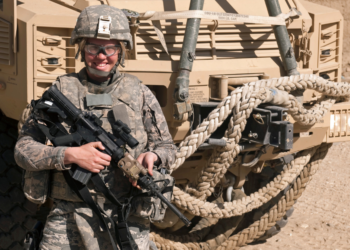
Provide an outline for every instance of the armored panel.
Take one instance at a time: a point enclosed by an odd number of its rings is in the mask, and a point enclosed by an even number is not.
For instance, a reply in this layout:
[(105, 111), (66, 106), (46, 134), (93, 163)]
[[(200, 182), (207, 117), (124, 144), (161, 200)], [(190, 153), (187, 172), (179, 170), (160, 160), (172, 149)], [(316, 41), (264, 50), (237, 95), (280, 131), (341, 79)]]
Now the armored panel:
[(34, 60), (35, 69), (34, 70), (36, 78), (51, 78), (55, 79), (57, 76), (65, 74), (74, 72), (76, 71), (75, 64), (75, 46), (71, 45), (69, 41), (72, 29), (66, 28), (38, 27), (34, 31), (35, 35), (34, 42), (35, 49), (34, 51), (35, 55)]

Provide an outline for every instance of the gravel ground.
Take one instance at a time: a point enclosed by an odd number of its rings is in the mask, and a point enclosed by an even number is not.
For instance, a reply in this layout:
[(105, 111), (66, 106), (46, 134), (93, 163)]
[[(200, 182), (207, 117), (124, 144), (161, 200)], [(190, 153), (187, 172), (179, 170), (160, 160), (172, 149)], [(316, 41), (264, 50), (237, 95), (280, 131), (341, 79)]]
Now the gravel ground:
[(293, 249), (330, 249), (335, 250), (346, 249), (350, 249), (350, 151), (350, 142), (345, 143), (339, 143), (332, 146), (325, 159), (302, 195), (294, 206), (295, 210), (293, 215), (289, 219), (288, 225), (284, 227), (280, 233), (260, 244), (246, 246), (240, 249), (247, 250), (267, 250), (282, 249), (286, 250)]

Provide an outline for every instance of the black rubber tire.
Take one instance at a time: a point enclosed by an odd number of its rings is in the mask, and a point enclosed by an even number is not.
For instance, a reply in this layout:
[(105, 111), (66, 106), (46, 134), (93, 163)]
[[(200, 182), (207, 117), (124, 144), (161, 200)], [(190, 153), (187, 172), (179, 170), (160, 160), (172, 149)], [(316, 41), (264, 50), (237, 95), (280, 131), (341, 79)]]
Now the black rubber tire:
[[(286, 226), (288, 222), (288, 219), (292, 214), (294, 210), (294, 207), (291, 207), (286, 213), (281, 220), (277, 221), (275, 225), (268, 230), (264, 235), (260, 237), (257, 241), (263, 241), (267, 239), (272, 237), (280, 232), (282, 228)], [(273, 168), (267, 167), (265, 172), (263, 170), (262, 172), (261, 179), (262, 177), (261, 187), (265, 185), (282, 172), (287, 166), (284, 164), (280, 164)], [(291, 187), (292, 186), (288, 185), (281, 194), (270, 202), (266, 204), (265, 209), (269, 209), (274, 205), (277, 203), (280, 197), (281, 196), (285, 194)], [(277, 200), (276, 198), (278, 197), (279, 197)]]
[(17, 126), (17, 121), (8, 118), (0, 113), (0, 249), (16, 250), (23, 249), (23, 242), (26, 232), (34, 226), (36, 222), (35, 216), (38, 206), (35, 204), (28, 201), (25, 197), (22, 190), (22, 180), (23, 170), (15, 163), (14, 156), (14, 147), (18, 137)]
[(286, 226), (288, 222), (288, 219), (292, 214), (294, 210), (294, 207), (293, 207), (289, 209), (283, 217), (282, 219), (276, 222), (275, 226), (271, 227), (264, 235), (260, 237), (257, 241), (263, 241), (267, 239), (272, 237), (280, 232), (282, 228)]
[[(269, 167), (265, 167), (262, 172), (257, 174), (251, 173), (248, 177), (250, 183), (254, 183), (254, 185), (248, 185), (244, 187), (248, 195), (263, 187), (272, 180), (278, 175), (286, 168), (286, 164), (278, 164), (273, 168)], [(247, 223), (252, 223), (255, 221), (260, 219), (262, 215), (266, 213), (271, 208), (278, 203), (281, 198), (291, 187), (289, 184), (284, 191), (283, 191), (269, 202), (265, 204), (259, 208), (254, 210), (246, 215), (246, 219), (250, 222)], [(281, 220), (277, 221), (275, 225), (268, 230), (258, 239), (253, 242), (256, 243), (260, 242), (272, 237), (280, 232), (282, 228), (286, 226), (288, 222), (288, 219), (292, 214), (295, 208), (291, 207), (286, 213)]]

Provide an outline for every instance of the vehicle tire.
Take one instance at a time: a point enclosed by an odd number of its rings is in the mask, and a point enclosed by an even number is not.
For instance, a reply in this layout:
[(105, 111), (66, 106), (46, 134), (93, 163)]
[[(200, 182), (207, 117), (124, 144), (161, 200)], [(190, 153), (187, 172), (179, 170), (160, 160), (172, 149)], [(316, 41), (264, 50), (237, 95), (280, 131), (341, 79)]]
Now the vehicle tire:
[[(259, 173), (252, 173), (248, 176), (249, 180), (254, 180), (255, 185), (254, 187), (250, 186), (245, 187), (249, 194), (256, 191), (256, 190), (265, 186), (277, 176), (281, 174), (282, 171), (286, 169), (288, 163), (294, 159), (294, 155), (289, 155), (291, 156), (284, 157), (284, 159), (275, 160), (272, 164), (275, 167), (266, 167)], [(290, 185), (288, 185), (283, 192), (278, 195), (269, 202), (265, 204), (258, 209), (254, 210), (246, 215), (250, 224), (253, 221), (259, 220), (260, 217), (267, 212), (274, 206), (278, 203), (285, 193), (289, 191), (293, 187)], [(286, 226), (288, 222), (288, 219), (292, 214), (295, 208), (291, 207), (280, 220), (276, 222), (274, 226), (273, 226), (268, 230), (260, 237), (253, 242), (255, 243), (267, 240), (280, 232), (282, 228)]]
[(256, 242), (267, 240), (267, 239), (272, 237), (280, 232), (282, 228), (286, 226), (288, 222), (288, 219), (292, 214), (294, 210), (294, 207), (291, 207), (286, 213), (281, 220), (277, 221), (275, 226), (272, 227), (268, 230), (267, 230), (265, 234), (255, 241), (258, 241)]
[(37, 205), (27, 200), (24, 195), (22, 189), (22, 180), (23, 170), (15, 163), (14, 156), (14, 147), (18, 137), (17, 126), (17, 121), (8, 118), (0, 113), (0, 249), (7, 249), (12, 250), (23, 249), (23, 242), (26, 232), (32, 229), (36, 222), (35, 215), (37, 211)]

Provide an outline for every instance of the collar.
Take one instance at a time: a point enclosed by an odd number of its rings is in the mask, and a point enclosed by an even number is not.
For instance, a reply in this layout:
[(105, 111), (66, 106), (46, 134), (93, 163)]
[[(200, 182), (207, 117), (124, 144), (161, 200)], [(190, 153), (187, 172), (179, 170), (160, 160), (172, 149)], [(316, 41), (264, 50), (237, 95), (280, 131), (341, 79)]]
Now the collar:
[(82, 84), (82, 85), (86, 87), (89, 93), (96, 94), (110, 93), (120, 82), (124, 75), (119, 72), (118, 70), (114, 73), (112, 77), (108, 82), (107, 84), (103, 84), (103, 82), (99, 83), (90, 79), (87, 74), (86, 72), (86, 68), (84, 67), (78, 74), (79, 79)]

